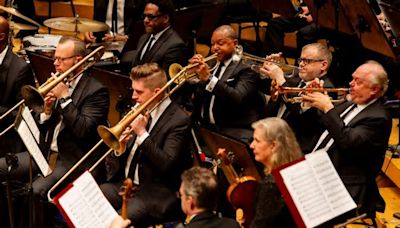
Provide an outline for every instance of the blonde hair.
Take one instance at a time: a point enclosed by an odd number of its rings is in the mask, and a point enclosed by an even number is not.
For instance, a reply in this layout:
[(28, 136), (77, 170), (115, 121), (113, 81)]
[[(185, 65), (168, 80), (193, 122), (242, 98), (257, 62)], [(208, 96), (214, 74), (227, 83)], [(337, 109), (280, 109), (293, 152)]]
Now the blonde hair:
[(272, 156), (270, 161), (271, 167), (265, 167), (265, 172), (268, 173), (273, 169), (279, 166), (297, 159), (301, 157), (302, 155), (300, 147), (291, 128), (289, 126), (285, 121), (279, 118), (275, 117), (269, 117), (271, 118), (266, 118), (253, 123), (251, 128), (261, 130), (262, 133), (261, 140), (263, 140), (270, 143), (275, 142), (274, 152)]
[(371, 77), (369, 77), (369, 80), (371, 84), (375, 86), (379, 86), (381, 90), (380, 89), (379, 97), (383, 96), (387, 90), (389, 81), (388, 78), (387, 73), (382, 65), (378, 62), (373, 60), (370, 60), (365, 63), (366, 64), (370, 66), (370, 71)]
[(146, 64), (136, 66), (131, 69), (131, 80), (143, 80), (144, 84), (145, 87), (150, 89), (153, 90), (157, 88), (162, 88), (167, 82), (167, 77), (164, 71), (159, 67), (157, 63), (144, 63)]

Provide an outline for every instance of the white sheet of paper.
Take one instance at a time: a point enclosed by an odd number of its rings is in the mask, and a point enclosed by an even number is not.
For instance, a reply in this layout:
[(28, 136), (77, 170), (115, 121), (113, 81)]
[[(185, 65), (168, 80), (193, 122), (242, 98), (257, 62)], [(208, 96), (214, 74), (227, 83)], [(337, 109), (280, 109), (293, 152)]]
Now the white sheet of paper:
[(16, 129), (26, 147), (28, 151), (31, 155), (38, 166), (42, 173), (45, 177), (49, 175), (52, 171), (49, 166), (40, 149), (37, 143), (35, 138), (31, 132), (26, 122), (25, 122), (23, 118), (20, 123), (17, 127)]
[(114, 218), (118, 216), (118, 214), (112, 206), (107, 200), (91, 174), (87, 171), (73, 182), (73, 187), (71, 188), (59, 198), (59, 203), (66, 213), (75, 227), (80, 228), (91, 227), (108, 228)]
[(356, 205), (344, 185), (336, 171), (329, 157), (325, 151), (321, 152), (317, 152), (307, 155), (305, 160), (281, 170), (280, 172), (284, 182), (304, 222), (307, 227), (314, 227), (334, 218), (356, 207)]
[(37, 143), (38, 144), (39, 144), (40, 134), (40, 132), (34, 119), (28, 107), (26, 106), (24, 106), (24, 108), (22, 112), (22, 116), (29, 128)]

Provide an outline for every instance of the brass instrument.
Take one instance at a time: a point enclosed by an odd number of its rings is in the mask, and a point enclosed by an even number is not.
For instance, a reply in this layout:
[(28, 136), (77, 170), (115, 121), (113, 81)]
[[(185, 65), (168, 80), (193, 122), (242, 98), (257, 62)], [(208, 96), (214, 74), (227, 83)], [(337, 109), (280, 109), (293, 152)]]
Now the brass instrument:
[[(185, 75), (183, 78), (190, 83), (192, 83), (194, 84), (199, 82), (198, 78), (197, 78), (195, 73), (190, 73), (190, 69), (191, 70), (200, 64), (190, 64), (184, 67), (177, 63), (174, 63), (170, 65), (169, 70), (169, 74), (172, 78), (172, 75), (176, 75), (181, 74)], [(216, 58), (217, 57), (217, 53), (213, 53), (215, 54), (209, 56), (204, 59), (205, 62), (207, 62)], [(217, 65), (216, 63), (210, 70), (210, 71), (214, 71), (216, 69)], [(180, 82), (176, 82), (177, 84)]]
[[(1, 116), (0, 115), (0, 120), (1, 120), (11, 113), (14, 110), (24, 103), (32, 110), (36, 112), (42, 112), (44, 104), (44, 96), (59, 83), (66, 80), (72, 81), (84, 71), (89, 68), (97, 62), (100, 58), (103, 52), (104, 47), (100, 46), (89, 54), (84, 58), (62, 74), (58, 72), (52, 75), (49, 79), (40, 86), (36, 88), (30, 85), (26, 85), (21, 88), (21, 96), (25, 99), (23, 99), (10, 109)], [(92, 57), (94, 57), (94, 61), (89, 63), (80, 71), (72, 76), (70, 76), (73, 71), (80, 66)], [(1, 132), (0, 136), (4, 135), (6, 132), (14, 127), (14, 124), (12, 124)]]
[(284, 72), (287, 74), (292, 74), (294, 70), (300, 68), (297, 66), (288, 64), (271, 60), (253, 55), (245, 52), (243, 52), (241, 56), (241, 58), (244, 64), (249, 65), (252, 70), (256, 72), (260, 73), (260, 69), (262, 66), (264, 62), (270, 62), (275, 64), (281, 68), (283, 72)]
[[(124, 140), (120, 138), (122, 133), (140, 114), (145, 112), (150, 105), (155, 101), (157, 97), (161, 96), (173, 83), (178, 84), (172, 89), (149, 111), (150, 113), (164, 101), (168, 97), (170, 96), (188, 80), (193, 78), (196, 74), (188, 74), (188, 70), (193, 68), (199, 64), (191, 64), (185, 67), (181, 67), (179, 64), (172, 64), (169, 70), (171, 79), (152, 97), (144, 103), (126, 114), (114, 127), (109, 128), (105, 126), (101, 125), (97, 128), (98, 133), (102, 139), (88, 152), (66, 173), (60, 178), (58, 182), (54, 184), (47, 194), (48, 200), (52, 203), (51, 193), (85, 160), (93, 153), (96, 148), (100, 146), (103, 141), (107, 146), (111, 147), (89, 170), (89, 172), (93, 171), (112, 151), (120, 149), (121, 145), (120, 140)], [(216, 54), (207, 58), (206, 57), (207, 61), (216, 58)], [(178, 65), (179, 65), (181, 70), (179, 72), (174, 70), (179, 69)], [(213, 67), (212, 71), (213, 70), (217, 67)], [(130, 134), (130, 131), (126, 136)]]
[[(101, 55), (104, 50), (104, 46), (100, 46), (80, 60), (80, 61), (63, 73), (61, 74), (57, 73), (51, 77), (43, 84), (37, 89), (32, 86), (28, 85), (23, 86), (21, 90), (21, 94), (24, 99), (27, 106), (34, 110), (36, 112), (42, 112), (44, 104), (44, 96), (58, 84), (63, 81), (69, 79), (71, 81), (80, 74), (76, 74), (71, 77), (70, 74), (76, 69), (86, 62), (88, 60), (94, 56), (96, 60), (100, 59)], [(93, 62), (84, 68), (86, 69), (94, 64)]]
[(330, 100), (334, 103), (343, 101), (348, 93), (350, 92), (350, 88), (318, 88), (312, 87), (307, 88), (289, 87), (277, 86), (275, 81), (273, 81), (271, 85), (271, 98), (269, 98), (273, 101), (276, 101), (279, 95), (279, 94), (283, 94), (283, 98), (285, 102), (298, 103), (302, 103), (304, 99), (300, 96), (288, 97), (289, 92), (290, 93), (297, 93), (295, 94), (304, 93), (320, 92), (323, 93), (337, 93), (339, 99), (332, 99)]

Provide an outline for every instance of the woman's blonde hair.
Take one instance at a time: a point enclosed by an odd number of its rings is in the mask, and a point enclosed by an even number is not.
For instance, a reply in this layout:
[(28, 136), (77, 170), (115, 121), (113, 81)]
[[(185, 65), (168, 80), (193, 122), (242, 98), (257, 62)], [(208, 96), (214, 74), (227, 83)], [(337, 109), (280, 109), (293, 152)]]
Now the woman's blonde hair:
[(257, 129), (261, 130), (262, 136), (261, 140), (263, 140), (269, 143), (275, 143), (274, 152), (272, 156), (270, 161), (271, 167), (265, 167), (265, 172), (268, 173), (273, 169), (284, 164), (300, 158), (302, 154), (300, 147), (291, 128), (289, 126), (285, 121), (279, 118), (275, 117), (266, 118), (253, 123), (252, 125), (253, 129)]

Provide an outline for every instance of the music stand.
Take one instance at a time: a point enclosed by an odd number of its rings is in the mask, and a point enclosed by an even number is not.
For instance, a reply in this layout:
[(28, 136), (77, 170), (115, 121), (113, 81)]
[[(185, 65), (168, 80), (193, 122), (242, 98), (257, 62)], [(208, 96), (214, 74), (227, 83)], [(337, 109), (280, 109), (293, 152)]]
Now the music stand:
[(217, 158), (217, 153), (219, 148), (225, 148), (227, 152), (233, 152), (235, 162), (231, 162), (237, 164), (243, 170), (242, 174), (245, 176), (253, 176), (257, 181), (261, 179), (259, 174), (254, 163), (249, 154), (249, 149), (247, 145), (237, 140), (213, 131), (207, 129), (199, 126), (199, 131), (206, 144), (213, 154), (214, 158)]
[(376, 16), (372, 9), (366, 0), (341, 0), (341, 4), (343, 7), (344, 13), (350, 21), (359, 38), (361, 42), (364, 47), (378, 53), (382, 54), (396, 60), (396, 54), (395, 54), (392, 46), (387, 38), (385, 33), (380, 25)]

